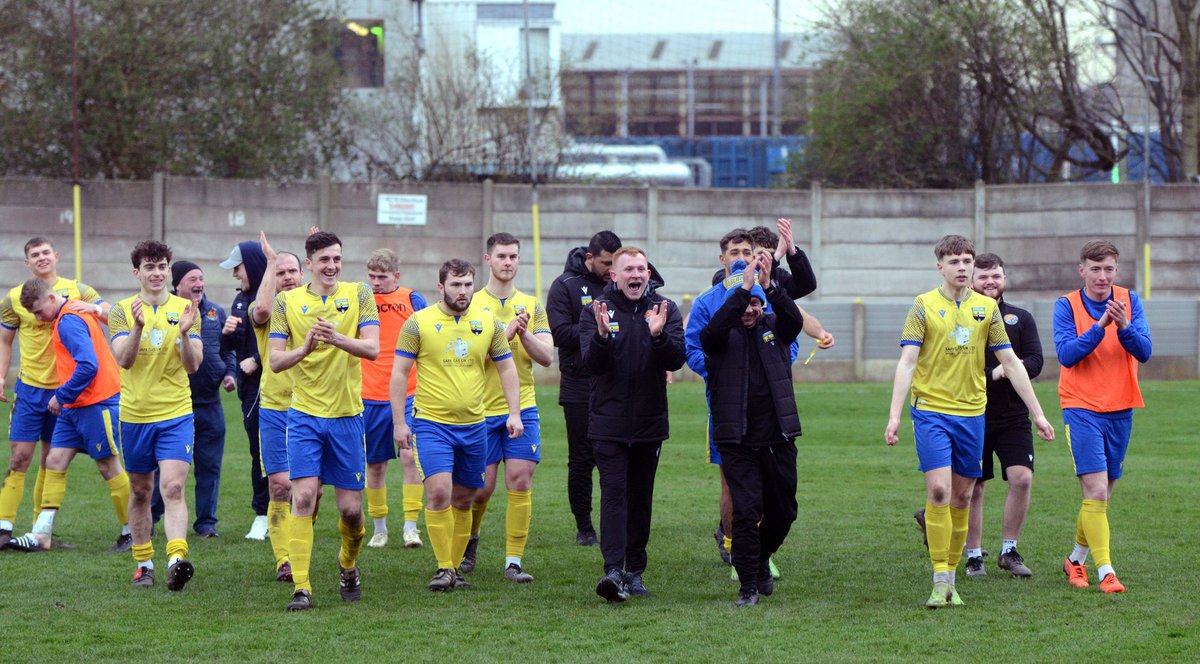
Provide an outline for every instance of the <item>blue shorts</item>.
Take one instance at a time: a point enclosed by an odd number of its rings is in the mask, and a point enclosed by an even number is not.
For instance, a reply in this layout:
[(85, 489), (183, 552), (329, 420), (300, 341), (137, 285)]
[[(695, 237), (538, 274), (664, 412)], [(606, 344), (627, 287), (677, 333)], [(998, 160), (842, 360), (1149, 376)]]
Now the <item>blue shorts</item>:
[(291, 480), (318, 476), (322, 484), (330, 484), (338, 488), (361, 491), (364, 487), (365, 475), (365, 443), (363, 429), (363, 418), (361, 414), (337, 418), (316, 417), (291, 408), (288, 412), (287, 448)]
[(485, 458), (487, 447), (487, 435), (485, 422), (468, 425), (453, 425), (434, 422), (421, 418), (414, 418), (412, 427), (414, 443), (413, 447), (415, 464), (423, 479), (439, 473), (452, 473), (452, 483), (472, 488), (484, 487)]
[(142, 474), (154, 472), (158, 467), (159, 462), (165, 460), (177, 460), (192, 464), (194, 437), (194, 423), (193, 414), (189, 414), (158, 422), (142, 423), (120, 422), (121, 448), (124, 455), (127, 472)]
[(910, 408), (913, 423), (914, 435), (919, 462), (918, 470), (925, 472), (950, 466), (953, 473), (963, 477), (978, 478), (982, 476), (982, 455), (985, 432), (985, 415), (958, 416)]
[(264, 476), (289, 472), (287, 437), (287, 411), (259, 408), (259, 440), (262, 472)]
[(713, 431), (711, 415), (708, 418), (706, 429), (706, 440), (708, 451), (708, 463), (720, 466), (722, 462), (719, 450), (713, 439)]
[(1063, 415), (1067, 441), (1073, 457), (1076, 475), (1107, 471), (1109, 480), (1119, 479), (1123, 473), (1123, 466), (1131, 434), (1133, 413), (1132, 409), (1108, 413), (1102, 413), (1076, 408), (1063, 408)]
[(120, 454), (119, 409), (119, 396), (114, 396), (101, 402), (78, 408), (63, 408), (58, 416), (51, 448), (67, 448), (86, 451), (91, 458), (98, 461)]
[[(397, 454), (396, 444), (394, 438), (394, 429), (390, 402), (364, 400), (364, 426), (366, 438), (366, 460), (369, 464), (386, 462), (396, 458)], [(411, 429), (414, 397), (408, 396), (405, 403), (405, 421)]]
[(39, 441), (51, 442), (56, 423), (57, 417), (48, 411), (48, 403), (55, 394), (55, 390), (33, 387), (18, 381), (14, 387), (15, 398), (10, 415), (9, 440), (13, 442), (26, 442), (35, 443)]
[(522, 459), (540, 463), (540, 419), (537, 406), (521, 410), (521, 420), (524, 426), (524, 434), (518, 439), (509, 438), (506, 427), (507, 415), (490, 416), (485, 418), (487, 437), (486, 465), (498, 464), (502, 459)]

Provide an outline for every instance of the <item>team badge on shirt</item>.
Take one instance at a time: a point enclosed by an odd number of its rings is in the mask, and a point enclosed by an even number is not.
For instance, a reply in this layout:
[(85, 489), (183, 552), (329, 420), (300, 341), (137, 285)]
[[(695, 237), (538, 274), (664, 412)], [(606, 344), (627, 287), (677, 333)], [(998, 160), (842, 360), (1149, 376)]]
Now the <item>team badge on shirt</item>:
[(762, 338), (763, 342), (769, 344), (774, 345), (775, 340), (775, 336), (773, 332), (768, 330), (762, 334)]
[(206, 313), (206, 317), (213, 320), (217, 319), (217, 313), (215, 309), (211, 309)]
[(983, 322), (985, 319), (985, 307), (972, 307), (972, 315), (974, 319), (978, 322)]
[(346, 313), (349, 308), (349, 302), (348, 298), (335, 298), (335, 306), (336, 310), (340, 313)]
[(610, 334), (615, 335), (619, 332), (619, 321), (610, 321), (608, 324)]
[(585, 294), (580, 297), (581, 306), (585, 307), (592, 303), (594, 299), (589, 295)]
[(64, 299), (68, 299), (70, 291), (67, 289), (61, 289), (57, 292), (59, 296)]
[(482, 334), (483, 330), (483, 325), (482, 321), (473, 320), (469, 323), (472, 333), (478, 336)]
[(1019, 320), (1017, 315), (1013, 314), (1009, 314), (1004, 317), (1005, 324), (1010, 325), (1016, 325)]
[(179, 314), (175, 312), (166, 312), (166, 320), (169, 325), (178, 325), (179, 321)]
[(527, 307), (523, 305), (517, 304), (519, 305), (514, 305), (514, 309), (515, 315), (519, 316), (527, 311)]

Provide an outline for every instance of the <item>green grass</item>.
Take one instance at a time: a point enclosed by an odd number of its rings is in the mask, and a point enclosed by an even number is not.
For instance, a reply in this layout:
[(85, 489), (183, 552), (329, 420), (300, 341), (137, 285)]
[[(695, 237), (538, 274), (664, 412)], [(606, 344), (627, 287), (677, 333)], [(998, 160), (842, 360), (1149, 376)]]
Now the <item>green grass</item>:
[[(1114, 561), (1129, 591), (1122, 597), (1069, 588), (1058, 569), (1072, 542), (1079, 495), (1056, 407), (1048, 409), (1060, 440), (1040, 445), (1032, 508), (1019, 548), (1036, 575), (1025, 581), (1004, 577), (989, 557), (989, 577), (959, 582), (967, 607), (931, 612), (921, 607), (929, 588), (929, 563), (911, 515), (924, 501), (908, 424), (900, 445), (890, 449), (882, 442), (890, 386), (875, 384), (798, 385), (805, 436), (800, 440), (799, 518), (776, 560), (784, 574), (774, 594), (755, 609), (734, 609), (737, 586), (717, 558), (712, 539), (718, 492), (715, 470), (704, 463), (704, 403), (700, 384), (676, 384), (671, 389), (672, 439), (665, 444), (658, 476), (647, 582), (655, 596), (610, 607), (592, 592), (603, 567), (598, 549), (577, 547), (565, 493), (565, 439), (555, 388), (541, 389), (545, 460), (535, 477), (535, 509), (525, 568), (538, 578), (531, 586), (514, 587), (502, 580), (504, 491), (498, 491), (489, 513), (472, 589), (441, 595), (424, 589), (435, 566), (431, 550), (365, 549), (361, 559), (365, 597), (357, 606), (340, 603), (336, 589), (337, 523), (329, 504), (318, 524), (313, 571), (317, 611), (299, 615), (283, 613), (291, 588), (273, 581), (270, 545), (242, 539), (250, 521), (248, 459), (235, 403), (226, 402), (229, 419), (218, 540), (190, 539), (198, 574), (182, 594), (130, 588), (131, 557), (106, 552), (117, 532), (106, 489), (87, 458), (73, 464), (68, 499), (55, 531), (79, 549), (36, 555), (0, 552), (0, 628), (8, 658), (24, 653), (49, 661), (103, 660), (166, 661), (223, 660), (284, 662), (292, 658), (323, 660), (545, 661), (634, 659), (715, 661), (1000, 659), (1004, 661), (1194, 660), (1200, 641), (1197, 544), (1196, 381), (1143, 384), (1148, 407), (1136, 416), (1131, 451), (1111, 509)], [(997, 480), (986, 508), (984, 545), (996, 555), (1003, 490)], [(399, 471), (391, 473), (392, 531), (399, 534)], [(17, 530), (29, 527), (32, 481), (28, 481)], [(1044, 405), (1056, 404), (1053, 385), (1037, 385)], [(165, 545), (160, 536), (155, 543), (161, 568)]]

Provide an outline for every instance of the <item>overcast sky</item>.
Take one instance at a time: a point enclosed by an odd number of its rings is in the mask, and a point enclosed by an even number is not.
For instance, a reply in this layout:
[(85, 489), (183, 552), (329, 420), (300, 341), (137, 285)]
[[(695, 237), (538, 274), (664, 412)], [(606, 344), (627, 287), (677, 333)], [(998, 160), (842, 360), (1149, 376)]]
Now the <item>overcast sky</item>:
[[(556, 0), (555, 16), (561, 22), (562, 33), (593, 33), (602, 32), (625, 33), (673, 33), (772, 32), (774, 0)], [(822, 0), (780, 0), (781, 30), (785, 32), (797, 32), (811, 29), (811, 23), (821, 15), (817, 8), (823, 4)]]

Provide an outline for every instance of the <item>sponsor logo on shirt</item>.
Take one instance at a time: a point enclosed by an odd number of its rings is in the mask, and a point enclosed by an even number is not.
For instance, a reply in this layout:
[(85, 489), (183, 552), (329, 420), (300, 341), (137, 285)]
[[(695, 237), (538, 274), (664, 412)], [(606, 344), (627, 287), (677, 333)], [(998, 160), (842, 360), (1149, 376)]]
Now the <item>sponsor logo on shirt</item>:
[(1008, 325), (1016, 325), (1019, 320), (1018, 316), (1014, 314), (1007, 314), (1004, 318), (1004, 322)]

